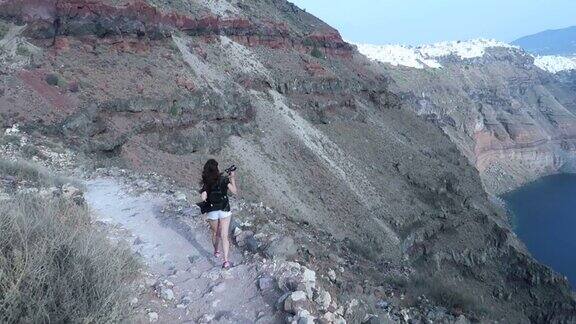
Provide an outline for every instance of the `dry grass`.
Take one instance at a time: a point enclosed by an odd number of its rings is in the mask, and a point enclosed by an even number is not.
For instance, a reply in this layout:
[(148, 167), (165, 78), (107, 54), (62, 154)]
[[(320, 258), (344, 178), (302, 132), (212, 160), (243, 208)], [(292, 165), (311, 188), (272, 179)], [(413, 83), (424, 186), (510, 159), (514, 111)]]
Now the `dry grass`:
[[(0, 206), (0, 323), (93, 323), (116, 322), (126, 319), (129, 314), (128, 304), (130, 288), (129, 282), (138, 272), (138, 263), (128, 248), (111, 244), (103, 234), (95, 232), (89, 221), (89, 212), (86, 208), (61, 199), (44, 200), (36, 196), (25, 195), (3, 202)], [(31, 176), (37, 176), (34, 170)]]
[(0, 159), (0, 175), (7, 175), (12, 176), (20, 180), (24, 180), (36, 185), (44, 187), (59, 187), (66, 183), (71, 184), (79, 188), (83, 188), (83, 186), (80, 182), (73, 179), (52, 174), (45, 168), (39, 165), (23, 160), (14, 160), (16, 161)]

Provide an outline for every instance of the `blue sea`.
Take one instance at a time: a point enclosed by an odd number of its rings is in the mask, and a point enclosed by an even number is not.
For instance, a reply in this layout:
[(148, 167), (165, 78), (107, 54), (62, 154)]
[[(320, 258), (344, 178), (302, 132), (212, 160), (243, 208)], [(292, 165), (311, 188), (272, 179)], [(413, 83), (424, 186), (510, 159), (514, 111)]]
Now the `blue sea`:
[(548, 265), (557, 272), (568, 277), (572, 287), (576, 287), (576, 175), (570, 174), (562, 174), (546, 177), (526, 185), (517, 190), (503, 196), (510, 210), (513, 214), (513, 222), (514, 230), (527, 247), (534, 257), (542, 263)]

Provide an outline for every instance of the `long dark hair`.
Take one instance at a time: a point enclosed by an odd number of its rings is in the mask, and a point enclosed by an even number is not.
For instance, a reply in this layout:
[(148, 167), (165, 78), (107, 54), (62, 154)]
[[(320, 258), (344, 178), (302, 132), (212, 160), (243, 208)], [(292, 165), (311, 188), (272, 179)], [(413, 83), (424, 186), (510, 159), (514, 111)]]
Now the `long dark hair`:
[(203, 170), (201, 183), (203, 191), (205, 190), (208, 191), (218, 182), (220, 177), (220, 173), (218, 167), (218, 162), (214, 159), (209, 159), (205, 164)]

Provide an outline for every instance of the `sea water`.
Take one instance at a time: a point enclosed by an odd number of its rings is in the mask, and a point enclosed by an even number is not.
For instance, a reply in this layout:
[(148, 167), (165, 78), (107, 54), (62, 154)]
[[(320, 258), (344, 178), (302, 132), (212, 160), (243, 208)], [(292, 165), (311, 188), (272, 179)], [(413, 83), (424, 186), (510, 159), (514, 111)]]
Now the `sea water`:
[(518, 236), (525, 244), (534, 257), (540, 262), (549, 266), (557, 272), (568, 277), (572, 287), (576, 287), (576, 175), (570, 174), (560, 174), (543, 178), (535, 182), (526, 185), (502, 197), (513, 215), (513, 224), (514, 230)]

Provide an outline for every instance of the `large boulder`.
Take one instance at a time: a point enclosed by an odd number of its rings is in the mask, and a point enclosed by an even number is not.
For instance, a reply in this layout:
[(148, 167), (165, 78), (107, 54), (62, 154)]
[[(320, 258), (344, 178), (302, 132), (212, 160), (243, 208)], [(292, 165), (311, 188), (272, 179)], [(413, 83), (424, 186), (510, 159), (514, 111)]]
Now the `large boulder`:
[(297, 254), (297, 247), (294, 241), (291, 237), (286, 236), (279, 239), (272, 241), (266, 249), (265, 252), (268, 257), (275, 259), (287, 259)]

